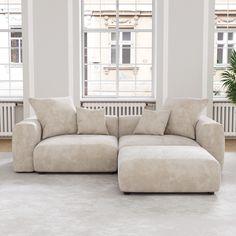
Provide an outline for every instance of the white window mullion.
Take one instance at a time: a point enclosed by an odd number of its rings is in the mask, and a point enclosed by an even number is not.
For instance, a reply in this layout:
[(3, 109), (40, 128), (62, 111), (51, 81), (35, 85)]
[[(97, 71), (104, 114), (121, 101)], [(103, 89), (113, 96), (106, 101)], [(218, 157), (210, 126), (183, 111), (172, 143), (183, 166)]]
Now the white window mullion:
[(119, 43), (120, 39), (119, 26), (119, 2), (120, 1), (116, 0), (116, 96), (119, 97), (119, 67), (120, 57), (120, 53), (119, 49), (120, 49)]

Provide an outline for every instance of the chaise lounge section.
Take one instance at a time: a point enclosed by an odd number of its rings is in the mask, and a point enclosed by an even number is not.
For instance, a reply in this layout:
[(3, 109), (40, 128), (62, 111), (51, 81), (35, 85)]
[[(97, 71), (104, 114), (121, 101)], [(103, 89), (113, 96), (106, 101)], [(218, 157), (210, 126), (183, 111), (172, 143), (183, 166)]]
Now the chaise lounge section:
[(119, 133), (124, 134), (119, 141), (118, 172), (119, 187), (122, 192), (211, 192), (215, 192), (219, 190), (221, 177), (221, 169), (223, 165), (224, 155), (224, 134), (222, 126), (211, 119), (203, 116), (198, 121), (196, 127), (196, 140), (176, 135), (166, 135), (162, 136), (150, 135), (133, 135), (134, 128), (140, 117), (121, 117), (119, 121)]

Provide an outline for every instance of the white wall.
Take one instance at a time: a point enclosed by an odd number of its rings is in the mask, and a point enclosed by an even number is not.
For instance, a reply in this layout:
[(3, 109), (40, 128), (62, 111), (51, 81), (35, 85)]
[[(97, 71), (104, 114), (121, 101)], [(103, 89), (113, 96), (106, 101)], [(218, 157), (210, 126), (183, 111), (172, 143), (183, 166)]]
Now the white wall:
[[(157, 98), (157, 102), (162, 103), (166, 97), (186, 96), (197, 97), (207, 97), (212, 98), (212, 91), (213, 43), (214, 17), (214, 0), (158, 0), (156, 10), (156, 23), (157, 32), (156, 43), (157, 81), (156, 86)], [(79, 19), (79, 0), (42, 0), (38, 1), (30, 0), (23, 0), (23, 32), (25, 41), (24, 50), (24, 58), (25, 66), (24, 70), (25, 112), (25, 116), (29, 116), (29, 107), (26, 100), (30, 96), (44, 97), (53, 96), (64, 96), (69, 95), (73, 96), (76, 104), (79, 104), (79, 80), (80, 76), (79, 63), (80, 48)]]

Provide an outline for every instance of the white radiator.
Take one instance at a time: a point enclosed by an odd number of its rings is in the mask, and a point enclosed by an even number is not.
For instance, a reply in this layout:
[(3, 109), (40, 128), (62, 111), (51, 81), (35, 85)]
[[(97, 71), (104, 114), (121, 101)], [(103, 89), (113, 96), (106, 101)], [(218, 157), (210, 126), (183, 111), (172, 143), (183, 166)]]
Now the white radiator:
[(15, 108), (16, 104), (14, 103), (0, 103), (0, 137), (7, 137), (12, 136), (13, 129), (15, 124)]
[(233, 104), (229, 102), (214, 102), (213, 105), (213, 119), (218, 122), (222, 124), (224, 128), (225, 136), (230, 137), (236, 136), (236, 106)]
[(114, 103), (94, 102), (92, 103), (84, 103), (81, 105), (85, 108), (90, 109), (99, 109), (103, 108), (105, 109), (105, 113), (106, 115), (115, 116), (126, 116), (131, 115), (129, 116), (136, 115), (141, 115), (143, 110), (146, 106), (146, 103), (134, 103), (136, 102), (130, 103), (121, 103), (123, 102)]

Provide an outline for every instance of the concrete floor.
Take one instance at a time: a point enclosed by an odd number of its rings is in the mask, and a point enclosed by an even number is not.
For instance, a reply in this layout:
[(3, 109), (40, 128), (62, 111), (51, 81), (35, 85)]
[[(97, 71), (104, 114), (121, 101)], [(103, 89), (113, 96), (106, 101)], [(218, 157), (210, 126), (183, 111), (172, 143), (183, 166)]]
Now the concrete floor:
[(74, 235), (78, 236), (114, 236), (128, 236), (132, 235), (139, 236), (159, 235), (170, 236), (236, 236), (236, 142), (230, 141), (227, 148), (221, 188), (219, 192), (214, 195), (196, 194), (154, 194), (124, 195), (118, 190), (117, 175), (104, 174), (100, 175), (74, 174), (53, 174), (41, 175), (33, 173), (29, 174), (17, 174), (13, 172), (11, 153), (0, 153), (0, 235), (8, 236), (42, 236), (61, 235), (70, 236)]

